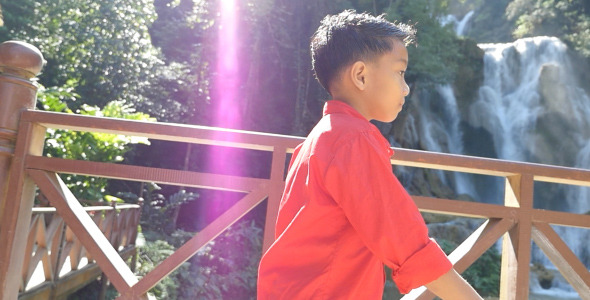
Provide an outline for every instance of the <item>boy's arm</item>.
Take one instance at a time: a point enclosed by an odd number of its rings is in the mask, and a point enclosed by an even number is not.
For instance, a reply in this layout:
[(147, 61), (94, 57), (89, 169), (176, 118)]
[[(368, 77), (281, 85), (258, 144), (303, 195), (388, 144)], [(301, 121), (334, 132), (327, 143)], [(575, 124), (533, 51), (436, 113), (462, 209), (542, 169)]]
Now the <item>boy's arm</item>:
[(469, 283), (468, 283), (452, 268), (446, 273), (437, 279), (425, 285), (428, 289), (439, 297), (443, 299), (463, 300), (482, 299), (477, 292), (473, 289)]

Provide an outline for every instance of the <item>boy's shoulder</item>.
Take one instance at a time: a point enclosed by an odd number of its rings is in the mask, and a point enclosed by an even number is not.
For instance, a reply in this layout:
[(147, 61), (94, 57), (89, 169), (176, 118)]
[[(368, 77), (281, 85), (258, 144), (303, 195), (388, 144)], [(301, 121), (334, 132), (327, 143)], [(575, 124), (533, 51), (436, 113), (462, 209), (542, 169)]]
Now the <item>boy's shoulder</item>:
[(307, 145), (310, 149), (312, 153), (317, 154), (323, 153), (326, 157), (332, 157), (336, 152), (348, 148), (346, 146), (363, 144), (372, 148), (379, 149), (389, 149), (389, 144), (381, 134), (376, 126), (367, 121), (345, 114), (335, 113), (326, 115), (321, 119), (308, 136), (303, 146)]
[(325, 138), (326, 139), (343, 139), (347, 140), (353, 137), (373, 132), (377, 130), (375, 126), (369, 122), (343, 113), (333, 113), (324, 116), (312, 131), (309, 137)]

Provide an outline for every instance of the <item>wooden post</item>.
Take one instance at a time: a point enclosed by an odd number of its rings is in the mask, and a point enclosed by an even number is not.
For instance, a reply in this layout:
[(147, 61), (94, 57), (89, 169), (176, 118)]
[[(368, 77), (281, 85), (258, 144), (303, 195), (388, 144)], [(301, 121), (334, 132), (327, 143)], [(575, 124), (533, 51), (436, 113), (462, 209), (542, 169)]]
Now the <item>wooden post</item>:
[(262, 255), (267, 251), (274, 241), (275, 231), (275, 225), (282, 195), (285, 183), (283, 179), (285, 170), (286, 151), (286, 147), (275, 147), (273, 153), (271, 171), (271, 184), (269, 188), (269, 193), (267, 201), (267, 208), (265, 225), (264, 230)]
[[(19, 141), (20, 146), (24, 153), (16, 153), (19, 145), (15, 146), (19, 124), (20, 115), (23, 110), (35, 108), (37, 88), (33, 79), (41, 70), (44, 62), (41, 52), (30, 44), (14, 41), (9, 41), (0, 44), (0, 239), (3, 245), (0, 249), (0, 299), (17, 299), (20, 283), (20, 276), (23, 263), (26, 244), (26, 237), (29, 230), (34, 191), (34, 184), (24, 179), (24, 173), (22, 169), (22, 158), (27, 153), (41, 154), (43, 143), (44, 131), (40, 131), (37, 126), (25, 126), (28, 133), (38, 135), (41, 141)], [(12, 185), (16, 193), (7, 193)]]
[(500, 290), (500, 299), (515, 300), (524, 299), (528, 299), (529, 293), (529, 278), (531, 254), (532, 215), (533, 207), (533, 190), (534, 180), (532, 175), (526, 174), (506, 177), (505, 196), (505, 205), (509, 207), (518, 207), (517, 213), (514, 217), (517, 224), (504, 235), (502, 250), (502, 258)]

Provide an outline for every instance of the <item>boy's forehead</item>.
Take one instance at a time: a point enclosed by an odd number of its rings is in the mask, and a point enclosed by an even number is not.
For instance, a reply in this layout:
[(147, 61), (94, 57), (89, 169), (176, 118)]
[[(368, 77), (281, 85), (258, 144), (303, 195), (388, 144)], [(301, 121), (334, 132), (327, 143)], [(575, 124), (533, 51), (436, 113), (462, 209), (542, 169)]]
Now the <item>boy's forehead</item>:
[(405, 45), (402, 41), (396, 40), (394, 40), (393, 46), (391, 50), (381, 55), (383, 58), (384, 56), (388, 59), (394, 60), (394, 62), (401, 62), (406, 64), (407, 66), (408, 60), (408, 53), (407, 49)]

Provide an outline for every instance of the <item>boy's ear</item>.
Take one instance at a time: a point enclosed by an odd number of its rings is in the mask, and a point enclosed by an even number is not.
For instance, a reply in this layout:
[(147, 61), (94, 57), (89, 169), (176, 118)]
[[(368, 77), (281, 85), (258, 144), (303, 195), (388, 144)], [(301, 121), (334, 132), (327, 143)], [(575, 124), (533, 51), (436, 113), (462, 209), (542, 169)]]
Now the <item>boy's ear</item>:
[(367, 66), (364, 62), (360, 61), (357, 61), (351, 66), (350, 73), (349, 73), (352, 81), (355, 86), (360, 90), (364, 90), (366, 88), (367, 70), (368, 72)]

